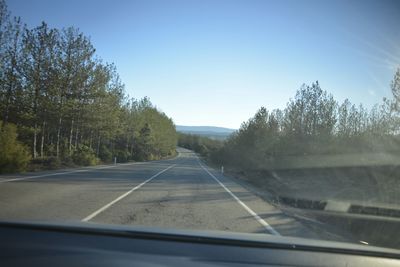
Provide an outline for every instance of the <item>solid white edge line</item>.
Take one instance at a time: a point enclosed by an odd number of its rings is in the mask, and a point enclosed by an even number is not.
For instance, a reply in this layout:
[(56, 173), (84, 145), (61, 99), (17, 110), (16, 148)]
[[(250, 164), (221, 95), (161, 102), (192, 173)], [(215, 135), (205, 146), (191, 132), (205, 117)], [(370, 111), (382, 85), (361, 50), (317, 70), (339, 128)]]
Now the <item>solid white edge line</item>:
[(104, 211), (117, 202), (121, 200), (130, 194), (134, 191), (138, 189), (147, 183), (161, 174), (177, 165), (175, 164), (171, 165), (168, 168), (164, 169), (161, 171), (152, 176), (140, 184), (132, 188), (132, 189), (125, 193), (120, 196), (104, 206), (91, 214), (80, 221), (85, 222), (86, 222), (92, 219), (102, 212)]
[(104, 169), (111, 168), (123, 165), (131, 165), (141, 163), (143, 162), (134, 162), (132, 163), (126, 163), (114, 165), (110, 165), (86, 168), (87, 169), (81, 169), (77, 170), (69, 171), (58, 173), (51, 173), (47, 174), (39, 175), (24, 177), (20, 177), (2, 180), (0, 180), (0, 183), (12, 182), (14, 181), (27, 180), (37, 178), (52, 176), (55, 176), (65, 174), (81, 172), (88, 172), (94, 170)]
[(248, 212), (251, 215), (268, 231), (272, 234), (275, 235), (280, 236), (280, 233), (278, 232), (256, 213), (243, 202), (232, 192), (217, 178), (202, 165), (199, 160), (199, 165), (222, 187), (228, 193)]

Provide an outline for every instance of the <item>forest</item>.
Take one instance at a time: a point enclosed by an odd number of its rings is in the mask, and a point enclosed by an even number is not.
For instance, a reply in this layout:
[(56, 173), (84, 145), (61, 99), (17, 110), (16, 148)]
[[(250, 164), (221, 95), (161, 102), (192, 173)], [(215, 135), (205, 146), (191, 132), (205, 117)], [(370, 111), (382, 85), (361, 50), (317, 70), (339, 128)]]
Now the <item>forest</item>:
[(59, 29), (50, 27), (44, 22), (33, 28), (28, 28), (19, 17), (13, 17), (8, 10), (4, 0), (0, 1), (0, 172), (9, 172), (79, 165), (90, 165), (111, 162), (115, 159), (119, 162), (150, 160), (174, 156), (176, 144), (196, 151), (213, 163), (247, 169), (272, 168), (283, 159), (296, 156), (386, 152), (399, 153), (400, 69), (396, 71), (391, 86), (393, 96), (368, 109), (361, 104), (353, 104), (347, 99), (340, 103), (330, 94), (322, 89), (318, 81), (309, 85), (303, 85), (288, 102), (285, 108), (272, 110), (262, 107), (224, 142), (194, 135), (177, 134), (173, 120), (154, 106), (148, 98), (136, 99), (128, 95), (114, 65), (103, 61), (99, 56), (89, 37), (73, 27)]
[(7, 9), (5, 1), (1, 0), (0, 5), (0, 158), (0, 172), (8, 172), (76, 165), (92, 165), (102, 162), (111, 162), (116, 158), (118, 163), (133, 160), (139, 161), (157, 159), (174, 155), (177, 141), (177, 136), (174, 123), (169, 117), (154, 106), (148, 98), (136, 99), (126, 94), (124, 85), (121, 80), (114, 65), (102, 61), (90, 39), (76, 28), (70, 27), (59, 29), (49, 27), (44, 21), (38, 26), (30, 29), (22, 22), (21, 18), (12, 16)]
[[(243, 170), (261, 170), (279, 168), (290, 168), (291, 163), (289, 159), (299, 160), (312, 156), (311, 160), (320, 161), (323, 155), (348, 155), (352, 157), (343, 157), (342, 161), (348, 158), (355, 164), (359, 164), (367, 154), (378, 155), (384, 153), (391, 155), (400, 155), (399, 117), (400, 109), (400, 68), (395, 73), (391, 86), (392, 99), (384, 98), (380, 104), (375, 104), (372, 108), (368, 109), (361, 104), (353, 104), (347, 99), (340, 103), (334, 99), (333, 95), (322, 89), (318, 81), (309, 85), (303, 85), (289, 101), (284, 109), (277, 109), (270, 111), (266, 107), (261, 107), (252, 118), (242, 124), (239, 130), (235, 131), (224, 143), (205, 138), (184, 135), (179, 138), (179, 145), (195, 150), (212, 163)], [(372, 164), (383, 164), (376, 161)], [(330, 165), (330, 161), (323, 164)]]
[(199, 154), (206, 159), (212, 157), (218, 150), (222, 148), (223, 142), (221, 139), (213, 139), (209, 137), (205, 136), (195, 135), (197, 134), (181, 133), (179, 131), (178, 136), (178, 146), (186, 148), (190, 150), (192, 150)]

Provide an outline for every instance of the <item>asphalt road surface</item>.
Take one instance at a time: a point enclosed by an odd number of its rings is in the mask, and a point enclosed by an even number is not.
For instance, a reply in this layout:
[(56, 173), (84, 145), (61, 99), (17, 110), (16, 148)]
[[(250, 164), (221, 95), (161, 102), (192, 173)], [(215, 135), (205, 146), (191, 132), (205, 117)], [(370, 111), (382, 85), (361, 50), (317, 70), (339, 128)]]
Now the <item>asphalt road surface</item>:
[(85, 168), (44, 172), (10, 176), (0, 176), (0, 220), (58, 221), (67, 222), (81, 221), (91, 223), (134, 225), (203, 230), (216, 230), (304, 237), (321, 239), (344, 240), (342, 236), (329, 231), (328, 227), (291, 216), (252, 193), (231, 179), (208, 167), (191, 151), (179, 148), (179, 155), (173, 159), (157, 161), (100, 166)]

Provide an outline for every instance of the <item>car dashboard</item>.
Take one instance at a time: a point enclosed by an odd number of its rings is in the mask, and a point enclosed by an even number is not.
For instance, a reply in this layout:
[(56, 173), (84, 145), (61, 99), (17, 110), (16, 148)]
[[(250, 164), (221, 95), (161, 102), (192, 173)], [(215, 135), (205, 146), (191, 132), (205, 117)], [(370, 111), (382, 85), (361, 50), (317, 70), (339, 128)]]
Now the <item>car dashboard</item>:
[(188, 231), (139, 227), (131, 227), (89, 224), (67, 224), (59, 225), (43, 223), (29, 223), (1, 222), (0, 227), (0, 266), (111, 266), (288, 266), (400, 266), (400, 253), (396, 250), (370, 247), (352, 244), (255, 234), (246, 234), (204, 231)]

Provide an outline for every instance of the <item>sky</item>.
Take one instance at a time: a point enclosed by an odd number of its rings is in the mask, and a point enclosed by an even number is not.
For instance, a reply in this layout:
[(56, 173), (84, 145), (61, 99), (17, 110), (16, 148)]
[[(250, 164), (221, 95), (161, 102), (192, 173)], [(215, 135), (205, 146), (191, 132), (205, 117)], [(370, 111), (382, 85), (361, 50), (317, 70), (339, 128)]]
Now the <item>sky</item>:
[(45, 21), (52, 27), (60, 28), (72, 26), (79, 28), (85, 35), (89, 36), (100, 58), (107, 62), (114, 63), (129, 95), (136, 98), (148, 96), (155, 105), (173, 119), (176, 125), (210, 125), (237, 129), (242, 122), (248, 120), (263, 105), (269, 110), (285, 107), (289, 99), (293, 97), (302, 84), (310, 84), (317, 80), (323, 89), (331, 93), (340, 102), (347, 98), (354, 103), (362, 103), (368, 107), (381, 102), (383, 97), (391, 97), (390, 84), (396, 69), (400, 66), (400, 1), (378, 0), (313, 1), (282, 0), (278, 1), (236, 0), (183, 0), (179, 1), (159, 0), (86, 0), (5, 0), (13, 16), (20, 16), (30, 29)]

